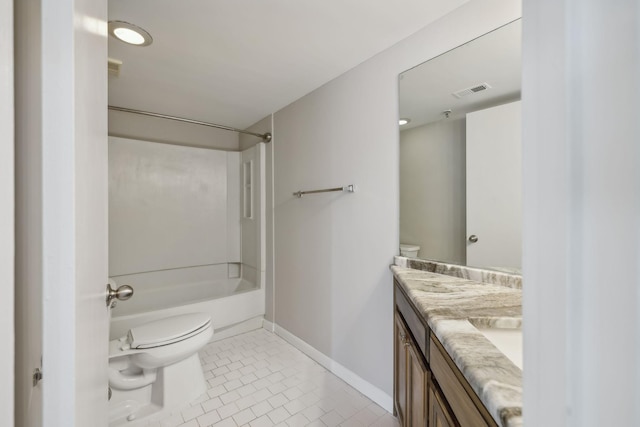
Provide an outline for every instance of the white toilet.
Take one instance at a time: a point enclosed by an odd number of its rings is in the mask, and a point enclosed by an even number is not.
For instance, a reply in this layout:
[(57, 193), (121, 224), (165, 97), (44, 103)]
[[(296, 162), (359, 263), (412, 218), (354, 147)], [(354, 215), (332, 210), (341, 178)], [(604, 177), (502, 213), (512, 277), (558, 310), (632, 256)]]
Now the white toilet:
[(420, 246), (416, 245), (404, 244), (400, 244), (400, 255), (404, 257), (413, 258), (417, 258), (420, 248)]
[(200, 361), (197, 352), (208, 343), (214, 333), (210, 316), (204, 313), (192, 313), (169, 317), (155, 321), (130, 329), (126, 335), (109, 343), (109, 385), (112, 395), (109, 404), (109, 427), (125, 425), (132, 426), (143, 420), (148, 421), (153, 415), (157, 416), (186, 404), (205, 393), (207, 389)]

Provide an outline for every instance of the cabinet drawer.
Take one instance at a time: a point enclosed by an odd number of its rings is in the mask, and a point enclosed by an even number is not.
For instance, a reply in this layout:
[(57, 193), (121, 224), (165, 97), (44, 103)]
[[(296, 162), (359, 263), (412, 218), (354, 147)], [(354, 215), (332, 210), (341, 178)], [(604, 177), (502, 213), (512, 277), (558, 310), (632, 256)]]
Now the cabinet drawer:
[(461, 426), (480, 427), (497, 425), (479, 399), (459, 370), (436, 338), (432, 336), (430, 340), (430, 365), (432, 373), (451, 409)]
[(429, 337), (430, 333), (429, 328), (425, 326), (400, 288), (400, 285), (396, 283), (394, 287), (395, 301), (397, 309), (402, 315), (418, 347), (427, 361), (429, 363)]

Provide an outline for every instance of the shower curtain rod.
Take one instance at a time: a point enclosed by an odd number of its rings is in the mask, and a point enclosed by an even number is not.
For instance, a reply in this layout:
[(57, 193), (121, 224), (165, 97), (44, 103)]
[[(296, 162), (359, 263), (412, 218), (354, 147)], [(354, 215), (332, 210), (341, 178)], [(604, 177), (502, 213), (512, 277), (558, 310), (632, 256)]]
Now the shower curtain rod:
[(261, 134), (243, 130), (227, 126), (210, 123), (201, 121), (184, 118), (162, 114), (139, 110), (109, 105), (108, 110), (118, 111), (142, 115), (160, 118), (205, 126), (240, 133), (256, 136), (260, 138), (267, 143), (272, 140), (272, 133), (267, 133)]

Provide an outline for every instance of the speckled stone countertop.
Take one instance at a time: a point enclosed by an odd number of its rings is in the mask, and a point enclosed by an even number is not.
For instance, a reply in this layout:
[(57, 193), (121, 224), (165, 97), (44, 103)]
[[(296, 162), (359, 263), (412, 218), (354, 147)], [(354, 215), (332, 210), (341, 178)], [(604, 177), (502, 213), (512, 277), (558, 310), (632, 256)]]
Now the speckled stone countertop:
[[(515, 328), (521, 326), (522, 310), (521, 290), (508, 284), (485, 283), (461, 277), (456, 277), (394, 265), (390, 267), (394, 276), (419, 312), (426, 320), (432, 330), (499, 426), (508, 427), (522, 426), (522, 371), (487, 339), (475, 326), (484, 327), (508, 327)], [(395, 263), (403, 260), (399, 256)]]

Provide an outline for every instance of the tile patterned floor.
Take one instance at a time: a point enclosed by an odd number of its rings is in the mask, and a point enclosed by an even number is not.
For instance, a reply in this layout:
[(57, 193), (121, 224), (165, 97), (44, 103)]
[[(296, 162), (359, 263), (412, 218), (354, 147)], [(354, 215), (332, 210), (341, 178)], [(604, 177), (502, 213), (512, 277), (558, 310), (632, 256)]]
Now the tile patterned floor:
[(261, 329), (209, 344), (199, 353), (209, 388), (207, 393), (181, 410), (162, 420), (150, 423), (149, 427), (257, 427), (276, 426), (280, 427), (327, 426), (359, 427), (363, 426), (382, 427), (398, 427), (397, 420), (383, 409), (276, 335)]

